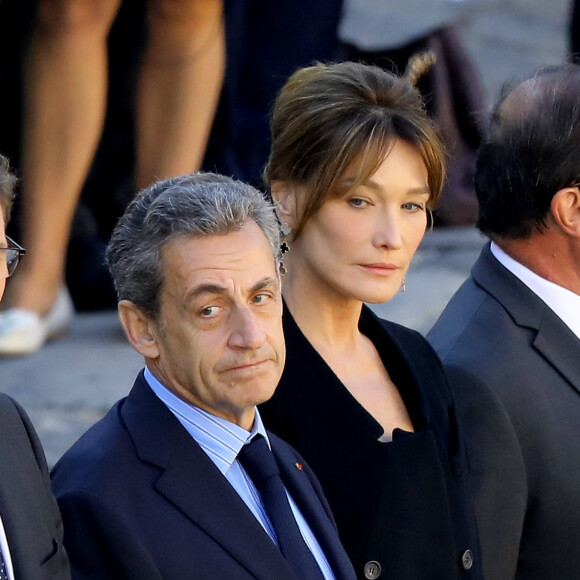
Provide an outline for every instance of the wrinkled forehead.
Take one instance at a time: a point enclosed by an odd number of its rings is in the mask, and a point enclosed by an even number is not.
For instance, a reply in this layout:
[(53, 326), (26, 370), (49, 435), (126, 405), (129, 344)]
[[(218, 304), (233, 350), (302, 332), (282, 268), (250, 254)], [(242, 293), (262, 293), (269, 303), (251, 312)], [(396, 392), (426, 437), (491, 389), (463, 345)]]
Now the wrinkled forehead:
[(243, 284), (252, 285), (256, 279), (269, 276), (275, 277), (277, 273), (274, 255), (267, 239), (259, 227), (253, 222), (249, 222), (239, 230), (222, 235), (192, 236), (183, 236), (175, 239), (162, 249), (165, 270), (164, 285), (170, 284), (188, 287), (196, 284), (201, 280), (208, 282), (212, 280), (224, 284), (228, 281)]

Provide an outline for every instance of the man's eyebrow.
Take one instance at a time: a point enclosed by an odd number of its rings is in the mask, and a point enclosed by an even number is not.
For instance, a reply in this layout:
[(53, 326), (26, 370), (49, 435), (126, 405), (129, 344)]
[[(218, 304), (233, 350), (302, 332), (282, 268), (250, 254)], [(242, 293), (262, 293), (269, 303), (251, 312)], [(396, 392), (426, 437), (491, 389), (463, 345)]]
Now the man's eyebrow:
[(190, 301), (204, 294), (221, 295), (227, 294), (228, 290), (225, 286), (217, 285), (219, 284), (206, 283), (195, 287), (188, 292), (185, 297), (185, 301)]
[(252, 286), (251, 291), (252, 293), (272, 286), (278, 287), (278, 279), (274, 277), (265, 277)]
[[(229, 293), (228, 287), (213, 283), (205, 283), (195, 287), (188, 292), (185, 298), (187, 302), (205, 294), (218, 295), (225, 295)], [(250, 292), (253, 293), (268, 287), (274, 286), (278, 287), (278, 280), (274, 277), (265, 277), (257, 282), (250, 288)]]

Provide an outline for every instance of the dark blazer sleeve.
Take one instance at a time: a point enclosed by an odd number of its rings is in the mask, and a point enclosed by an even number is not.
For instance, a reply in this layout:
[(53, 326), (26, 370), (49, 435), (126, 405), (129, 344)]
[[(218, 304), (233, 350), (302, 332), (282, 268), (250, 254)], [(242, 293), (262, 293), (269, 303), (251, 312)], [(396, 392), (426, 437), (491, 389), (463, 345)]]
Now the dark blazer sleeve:
[(59, 496), (59, 505), (68, 529), (75, 531), (66, 537), (74, 580), (149, 580), (161, 580), (162, 576), (140, 537), (135, 535), (134, 528), (124, 522), (124, 509), (114, 509), (96, 495), (82, 489)]
[(460, 364), (451, 362), (445, 366), (454, 397), (459, 420), (464, 436), (463, 440), (468, 464), (468, 478), (477, 516), (480, 542), (485, 559), (484, 573), (487, 580), (503, 580), (515, 577), (528, 493), (524, 460), (513, 425), (502, 403), (485, 379), (475, 371)]
[(3, 473), (0, 479), (0, 512), (6, 532), (16, 579), (34, 580), (51, 579), (66, 580), (70, 578), (69, 564), (63, 545), (63, 528), (59, 510), (52, 493), (45, 456), (39, 439), (26, 413), (19, 404), (5, 395), (0, 395), (0, 461)]

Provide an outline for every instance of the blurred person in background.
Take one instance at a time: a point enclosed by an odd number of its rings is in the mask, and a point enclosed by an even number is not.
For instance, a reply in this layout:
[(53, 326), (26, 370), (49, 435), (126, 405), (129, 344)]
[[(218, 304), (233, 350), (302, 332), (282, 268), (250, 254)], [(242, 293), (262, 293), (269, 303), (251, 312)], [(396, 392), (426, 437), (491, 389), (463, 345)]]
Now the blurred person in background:
[(232, 0), (226, 3), (226, 30), (227, 62), (223, 89), (204, 163), (206, 170), (234, 176), (259, 188), (263, 187), (262, 172), (270, 151), (269, 117), (276, 95), (289, 76), (299, 68), (310, 65), (315, 61), (335, 60), (337, 53), (338, 41), (337, 32), (343, 12), (343, 0)]
[[(66, 253), (73, 215), (100, 139), (106, 114), (108, 74), (107, 38), (123, 0), (38, 0), (30, 37), (24, 49), (21, 174), (22, 185), (20, 225), (22, 239), (29, 251), (29, 259), (7, 289), (5, 311), (0, 314), (0, 355), (33, 353), (47, 340), (67, 330), (74, 311), (64, 281)], [(225, 57), (222, 0), (149, 0), (146, 4), (147, 35), (137, 84), (135, 181), (139, 189), (155, 180), (197, 170), (201, 164), (222, 81)]]

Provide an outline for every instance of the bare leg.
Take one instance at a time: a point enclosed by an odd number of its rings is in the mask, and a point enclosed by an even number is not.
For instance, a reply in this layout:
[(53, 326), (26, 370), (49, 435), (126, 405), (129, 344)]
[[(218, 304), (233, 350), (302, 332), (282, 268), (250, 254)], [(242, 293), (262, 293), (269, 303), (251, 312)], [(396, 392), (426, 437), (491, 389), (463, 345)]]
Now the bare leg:
[(5, 306), (25, 308), (43, 314), (51, 307), (64, 279), (64, 267), (72, 217), (102, 130), (106, 104), (107, 72), (106, 37), (120, 5), (120, 0), (39, 0), (39, 16), (24, 63), (24, 117), (22, 167), (23, 244), (28, 250), (18, 273), (9, 285)]
[(200, 168), (223, 79), (225, 60), (225, 49), (222, 0), (150, 0), (148, 6), (148, 41), (140, 75), (137, 102), (137, 186), (143, 187), (156, 180), (194, 171)]

